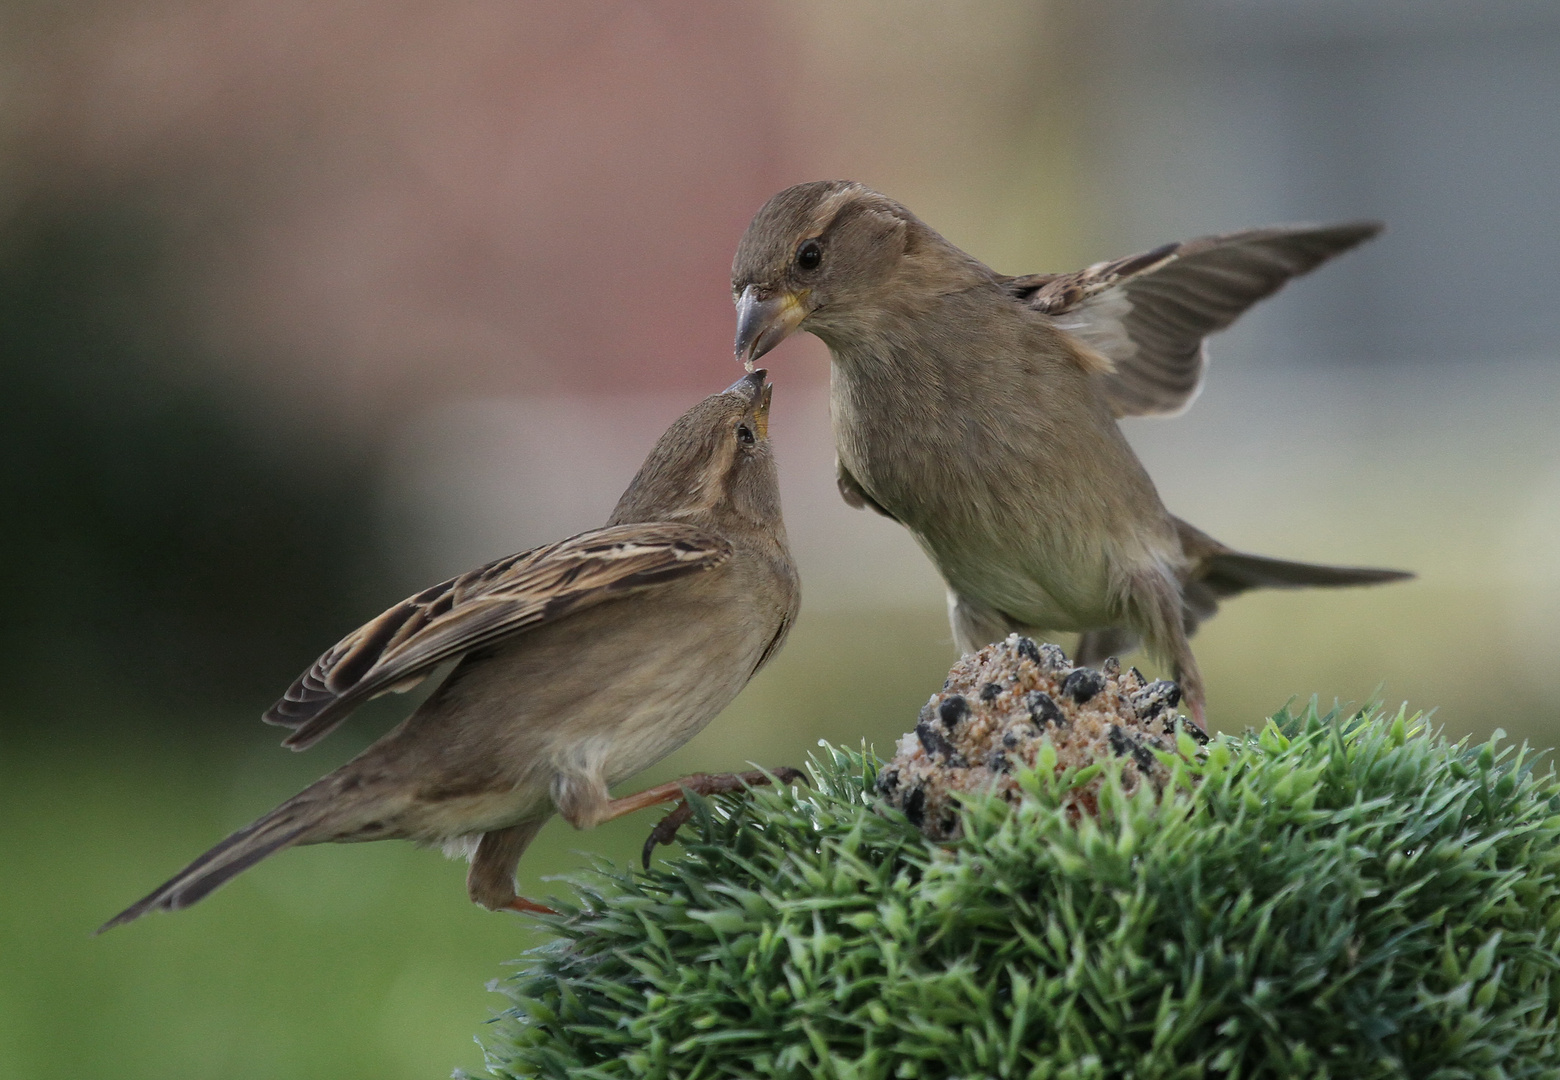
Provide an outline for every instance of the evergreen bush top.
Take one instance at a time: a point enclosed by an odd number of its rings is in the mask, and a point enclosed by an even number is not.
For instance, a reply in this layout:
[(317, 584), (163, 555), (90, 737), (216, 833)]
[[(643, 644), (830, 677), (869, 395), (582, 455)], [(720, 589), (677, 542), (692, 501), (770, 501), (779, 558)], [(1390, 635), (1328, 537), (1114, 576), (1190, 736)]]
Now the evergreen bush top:
[(1560, 1077), (1560, 848), (1560, 786), (1523, 751), (1450, 743), (1403, 714), (1318, 715), (1314, 705), (1298, 717), (1282, 712), (1257, 732), (1214, 740), (1202, 754), (1166, 755), (1174, 795), (1104, 784), (1098, 817), (1068, 815), (1065, 794), (1089, 776), (1049, 770), (1047, 754), (1022, 778), (1026, 799), (970, 798), (963, 810), (963, 839), (938, 846), (874, 798), (875, 758), (832, 748), (815, 764), (816, 790), (756, 790), (745, 800), (701, 802), (682, 855), (648, 873), (606, 870), (575, 885), (574, 904), (550, 922), (560, 939), (533, 952), (502, 988), (513, 1003), (484, 1041), (496, 1077), (1390, 1077)]

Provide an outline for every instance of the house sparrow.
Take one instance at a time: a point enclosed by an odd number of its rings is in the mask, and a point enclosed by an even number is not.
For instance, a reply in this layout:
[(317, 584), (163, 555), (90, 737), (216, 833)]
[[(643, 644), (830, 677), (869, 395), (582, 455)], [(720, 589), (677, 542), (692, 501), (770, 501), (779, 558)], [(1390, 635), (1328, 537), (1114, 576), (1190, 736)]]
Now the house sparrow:
[[(340, 641), (300, 677), (263, 719), (294, 729), (283, 745), (302, 750), (326, 735), (364, 701), (386, 692), (408, 690), (446, 661), (458, 661), (449, 676), (407, 720), (345, 765), (214, 847), (154, 892), (105, 923), (104, 931), (155, 909), (183, 909), (273, 852), (298, 844), (404, 838), (471, 855), (468, 889), (473, 901), (489, 909), (549, 910), (516, 895), (514, 873), (524, 849), (555, 811), (581, 829), (660, 802), (767, 781), (765, 773), (690, 777), (615, 800), (608, 789), (668, 755), (702, 729), (782, 647), (799, 605), (798, 575), (788, 549), (767, 428), (771, 389), (760, 369), (691, 408), (661, 437), (604, 527), (491, 563), (410, 597)], [(671, 837), (660, 827), (645, 848)], [(776, 770), (775, 777), (788, 783), (796, 770)]]
[(1194, 398), (1205, 366), (1203, 340), (1293, 277), (1378, 233), (1378, 223), (1280, 227), (1188, 241), (1063, 275), (1003, 276), (954, 246), (898, 203), (855, 182), (829, 181), (795, 185), (770, 199), (751, 222), (734, 257), (732, 284), (738, 315), (735, 353), (749, 365), (799, 328), (822, 338), (832, 353), (831, 401), (840, 491), (849, 504), (876, 510), (906, 525), (945, 577), (955, 642), (966, 654), (1015, 631), (1080, 630), (1077, 661), (1091, 665), (1142, 642), (1171, 665), (1198, 723), (1203, 721), (1205, 690), (1187, 638), (1223, 599), (1253, 588), (1361, 585), (1410, 577), (1400, 571), (1317, 566), (1237, 553), (1170, 514), (1115, 421), (1120, 416), (1177, 413)]

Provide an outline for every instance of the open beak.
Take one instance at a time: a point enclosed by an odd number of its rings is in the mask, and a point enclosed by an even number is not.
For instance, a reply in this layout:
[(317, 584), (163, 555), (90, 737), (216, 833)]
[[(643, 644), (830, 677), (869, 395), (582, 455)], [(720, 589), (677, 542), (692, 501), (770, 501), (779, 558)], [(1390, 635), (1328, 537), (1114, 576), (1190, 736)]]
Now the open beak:
[(804, 306), (805, 296), (787, 292), (769, 298), (761, 298), (756, 287), (749, 284), (736, 300), (737, 314), (737, 331), (734, 346), (735, 355), (751, 371), (754, 362), (795, 331), (808, 313)]

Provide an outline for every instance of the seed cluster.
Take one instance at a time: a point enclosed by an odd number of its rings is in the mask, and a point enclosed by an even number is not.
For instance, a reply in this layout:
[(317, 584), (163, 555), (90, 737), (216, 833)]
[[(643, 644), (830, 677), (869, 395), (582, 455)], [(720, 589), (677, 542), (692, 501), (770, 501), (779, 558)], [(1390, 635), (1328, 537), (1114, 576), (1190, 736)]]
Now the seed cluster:
[[(1170, 774), (1150, 750), (1174, 751), (1176, 730), (1184, 730), (1202, 743), (1207, 735), (1175, 711), (1182, 695), (1176, 684), (1167, 680), (1148, 681), (1133, 667), (1124, 672), (1112, 658), (1099, 669), (1072, 666), (1061, 648), (1015, 635), (962, 658), (952, 669), (943, 687), (921, 711), (915, 730), (900, 739), (895, 756), (878, 773), (877, 792), (932, 838), (945, 841), (959, 836), (958, 792), (993, 791), (1012, 801), (1020, 790), (1013, 773), (1020, 766), (1034, 767), (1041, 742), (1048, 739), (1056, 749), (1058, 770), (1085, 766), (1108, 757), (1125, 758), (1121, 780), (1129, 794), (1146, 780), (1161, 791)], [(1096, 813), (1099, 780), (1073, 790), (1069, 802), (1078, 813)]]

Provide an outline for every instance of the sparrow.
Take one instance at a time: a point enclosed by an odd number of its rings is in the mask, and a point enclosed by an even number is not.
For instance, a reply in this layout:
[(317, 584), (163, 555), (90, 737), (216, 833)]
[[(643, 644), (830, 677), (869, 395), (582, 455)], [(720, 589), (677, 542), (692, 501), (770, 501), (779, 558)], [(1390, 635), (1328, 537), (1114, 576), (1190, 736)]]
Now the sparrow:
[[(582, 830), (657, 803), (767, 782), (768, 774), (694, 775), (615, 800), (608, 790), (677, 749), (708, 724), (782, 647), (799, 606), (799, 583), (782, 520), (775, 464), (767, 433), (772, 388), (760, 369), (687, 411), (662, 435), (603, 527), (498, 560), (410, 597), (339, 641), (298, 678), (263, 719), (293, 729), (283, 744), (299, 751), (319, 741), (369, 698), (412, 688), (448, 661), (456, 664), (441, 684), (404, 722), (350, 761), (209, 850), (156, 890), (105, 923), (99, 933), (155, 909), (176, 910), (193, 904), (239, 873), (284, 848), (304, 844), (404, 838), (470, 857), (470, 899), (491, 910), (549, 911), (515, 892), (515, 871), (526, 847), (555, 812)], [(670, 840), (667, 828), (658, 828), (645, 848)], [(785, 768), (771, 775), (785, 783), (801, 775)], [(671, 830), (689, 815), (673, 811)]]
[(945, 578), (954, 643), (966, 654), (1013, 632), (1080, 631), (1076, 660), (1090, 666), (1142, 644), (1171, 665), (1195, 720), (1204, 723), (1205, 687), (1187, 639), (1222, 600), (1251, 589), (1362, 585), (1412, 577), (1394, 570), (1310, 565), (1236, 552), (1169, 513), (1117, 424), (1118, 417), (1178, 413), (1195, 398), (1206, 366), (1204, 339), (1291, 278), (1379, 233), (1378, 222), (1276, 227), (1185, 241), (1066, 274), (1002, 276), (952, 244), (897, 202), (854, 181), (825, 181), (796, 185), (770, 198), (749, 225), (735, 253), (731, 282), (737, 311), (736, 355), (748, 365), (800, 329), (822, 338), (831, 353), (831, 408), (840, 492), (849, 505), (874, 509), (907, 527)]

